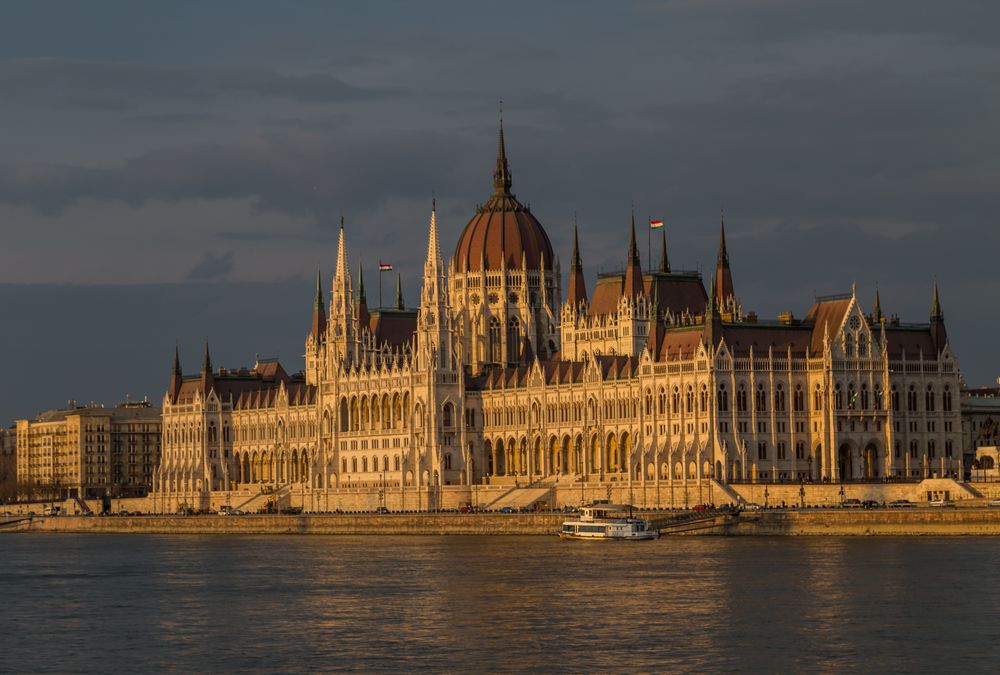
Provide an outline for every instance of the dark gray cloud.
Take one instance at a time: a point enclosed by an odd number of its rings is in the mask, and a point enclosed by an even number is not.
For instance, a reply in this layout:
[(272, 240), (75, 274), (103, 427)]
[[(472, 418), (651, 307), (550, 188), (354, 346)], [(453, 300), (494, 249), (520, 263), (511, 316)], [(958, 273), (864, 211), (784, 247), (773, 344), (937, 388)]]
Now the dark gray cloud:
[(379, 98), (391, 93), (385, 88), (365, 87), (351, 84), (329, 73), (286, 74), (255, 66), (205, 66), (197, 67), (167, 66), (136, 62), (115, 62), (41, 57), (0, 60), (0, 95), (9, 100), (37, 98), (84, 106), (132, 108), (141, 102), (162, 101), (206, 102), (229, 96), (246, 96), (287, 99), (303, 103), (331, 103)]
[(218, 253), (211, 251), (206, 251), (202, 257), (193, 267), (187, 276), (189, 280), (199, 281), (221, 279), (225, 278), (233, 271), (235, 251), (227, 251), (222, 253)]
[[(823, 0), (805, 5), (793, 0), (531, 3), (474, 6), (444, 1), (409, 6), (314, 4), (296, 9), (250, 0), (192, 21), (191, 10), (168, 2), (123, 12), (101, 3), (59, 5), (72, 30), (51, 29), (51, 14), (26, 3), (0, 25), (0, 121), (6, 133), (0, 164), (0, 212), (6, 235), (0, 254), (0, 281), (175, 281), (176, 303), (185, 303), (189, 274), (213, 281), (208, 287), (248, 292), (233, 281), (269, 282), (308, 285), (317, 264), (329, 274), (339, 217), (345, 214), (352, 265), (389, 259), (408, 281), (420, 278), (430, 193), (436, 191), (443, 248), (449, 251), (474, 209), (489, 193), (495, 148), (497, 100), (503, 98), (514, 190), (543, 222), (565, 263), (576, 213), (587, 276), (622, 265), (630, 209), (666, 220), (672, 261), (679, 267), (706, 269), (715, 259), (719, 210), (724, 208), (738, 292), (746, 307), (769, 317), (786, 308), (802, 314), (815, 293), (844, 292), (856, 281), (864, 304), (879, 283), (885, 308), (909, 320), (925, 320), (933, 279), (940, 281), (951, 335), (970, 383), (991, 382), (997, 366), (987, 337), (1000, 330), (994, 311), (1000, 204), (1000, 40), (1000, 5), (977, 2)], [(225, 334), (228, 348), (250, 355), (271, 343), (301, 354), (297, 318), (281, 317), (287, 323), (265, 335), (254, 325)], [(173, 309), (167, 330), (187, 338), (217, 331), (211, 313)], [(13, 291), (0, 295), (0, 312), (21, 316)], [(45, 385), (87, 399), (70, 380)], [(128, 331), (120, 325), (105, 336), (113, 342)], [(101, 285), (93, 293), (120, 297)]]

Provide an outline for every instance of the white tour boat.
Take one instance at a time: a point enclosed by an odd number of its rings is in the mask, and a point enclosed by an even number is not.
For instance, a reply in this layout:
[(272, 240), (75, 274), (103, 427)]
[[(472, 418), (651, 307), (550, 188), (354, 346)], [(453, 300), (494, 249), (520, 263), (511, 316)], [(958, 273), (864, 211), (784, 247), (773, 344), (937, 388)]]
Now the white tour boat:
[(656, 539), (660, 536), (658, 530), (651, 526), (650, 522), (643, 518), (633, 517), (631, 505), (596, 504), (582, 507), (579, 518), (564, 521), (559, 536), (564, 539), (595, 540), (641, 540)]

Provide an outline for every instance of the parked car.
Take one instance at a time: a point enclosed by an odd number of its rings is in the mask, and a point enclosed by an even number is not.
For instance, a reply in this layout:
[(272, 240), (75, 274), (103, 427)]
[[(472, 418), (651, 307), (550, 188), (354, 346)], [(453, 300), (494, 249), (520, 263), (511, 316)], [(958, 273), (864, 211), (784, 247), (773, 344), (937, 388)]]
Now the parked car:
[(389, 509), (384, 506), (380, 506), (376, 509), (376, 513), (381, 514), (387, 514), (389, 513)]
[(937, 499), (929, 502), (929, 506), (939, 508), (954, 508), (956, 505), (953, 500)]
[(217, 512), (217, 515), (221, 516), (225, 516), (232, 515), (232, 510), (230, 506), (221, 506)]
[(119, 516), (129, 516), (133, 515), (131, 512), (125, 509), (121, 509), (118, 513)]
[(867, 510), (879, 508), (880, 506), (879, 501), (869, 499), (862, 502), (862, 508)]
[(468, 505), (463, 505), (465, 506), (460, 507), (459, 512), (464, 514), (475, 513), (475, 511), (473, 507)]
[(861, 499), (844, 499), (840, 505), (843, 508), (863, 508), (863, 505)]
[(515, 509), (513, 507), (509, 506), (505, 506), (500, 509), (501, 514), (502, 513), (515, 513)]
[(990, 507), (995, 508), (1000, 507), (1000, 498), (993, 498), (988, 502), (987, 506)]
[(914, 503), (906, 499), (898, 499), (890, 502), (887, 506), (890, 508), (912, 508), (916, 506)]
[(706, 511), (710, 509), (710, 507), (706, 504), (698, 504), (692, 507), (693, 512), (694, 511)]

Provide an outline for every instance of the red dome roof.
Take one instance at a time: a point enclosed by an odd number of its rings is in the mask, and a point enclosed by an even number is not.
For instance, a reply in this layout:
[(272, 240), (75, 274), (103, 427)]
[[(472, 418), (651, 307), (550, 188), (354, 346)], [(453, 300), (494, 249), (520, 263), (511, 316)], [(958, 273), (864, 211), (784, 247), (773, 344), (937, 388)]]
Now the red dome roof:
[(487, 203), (478, 208), (477, 212), (464, 229), (457, 243), (454, 258), (455, 270), (459, 272), (489, 270), (499, 270), (504, 262), (508, 268), (520, 268), (523, 257), (529, 269), (538, 270), (544, 264), (545, 269), (553, 269), (553, 251), (551, 243), (544, 229), (526, 206), (522, 205), (510, 191), (511, 177), (505, 154), (503, 131), (501, 124), (497, 165), (494, 175), (494, 193)]

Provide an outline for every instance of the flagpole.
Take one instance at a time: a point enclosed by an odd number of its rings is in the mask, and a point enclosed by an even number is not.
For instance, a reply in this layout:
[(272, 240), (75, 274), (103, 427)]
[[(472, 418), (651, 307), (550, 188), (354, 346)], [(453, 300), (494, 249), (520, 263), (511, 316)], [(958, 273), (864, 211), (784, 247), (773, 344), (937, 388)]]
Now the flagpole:
[(379, 310), (383, 309), (382, 308), (382, 273), (383, 273), (381, 260), (379, 260)]
[(651, 222), (651, 217), (647, 215), (647, 271), (652, 272), (651, 253), (651, 231), (652, 227)]

